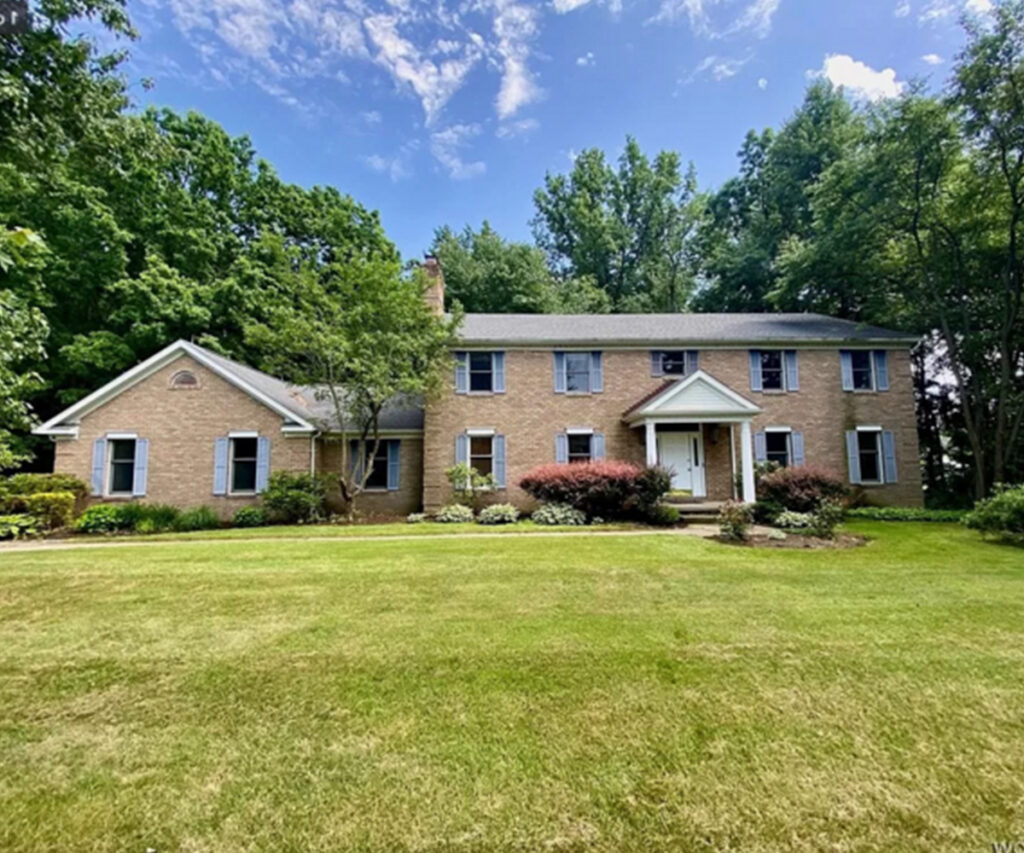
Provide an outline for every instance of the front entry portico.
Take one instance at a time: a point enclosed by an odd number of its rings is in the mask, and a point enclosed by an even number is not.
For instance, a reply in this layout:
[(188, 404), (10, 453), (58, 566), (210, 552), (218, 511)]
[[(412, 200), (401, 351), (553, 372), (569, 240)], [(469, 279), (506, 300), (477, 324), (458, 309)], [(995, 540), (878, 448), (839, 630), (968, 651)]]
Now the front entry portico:
[[(716, 435), (725, 427), (728, 433), (730, 478), (735, 479), (738, 467), (742, 474), (742, 500), (747, 503), (755, 502), (754, 455), (751, 424), (754, 417), (763, 413), (758, 406), (701, 369), (682, 379), (669, 382), (625, 413), (624, 420), (630, 426), (643, 429), (647, 464), (659, 464), (673, 471), (673, 490), (688, 492), (695, 498), (707, 497), (707, 476), (706, 437), (713, 428)], [(736, 459), (735, 435), (737, 424), (739, 428), (739, 460)]]

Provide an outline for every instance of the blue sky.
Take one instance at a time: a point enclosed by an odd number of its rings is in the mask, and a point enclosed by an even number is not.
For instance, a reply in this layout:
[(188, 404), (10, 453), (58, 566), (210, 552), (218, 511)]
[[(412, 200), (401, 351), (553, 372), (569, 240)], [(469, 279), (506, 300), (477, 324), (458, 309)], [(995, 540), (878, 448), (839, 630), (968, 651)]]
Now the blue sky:
[(478, 226), (486, 218), (506, 237), (529, 240), (533, 193), (547, 171), (567, 171), (575, 152), (597, 146), (616, 157), (629, 133), (650, 153), (669, 147), (695, 163), (702, 187), (715, 187), (736, 170), (736, 153), (747, 130), (781, 123), (797, 106), (810, 77), (824, 74), (858, 100), (889, 97), (915, 78), (940, 86), (961, 43), (960, 14), (986, 14), (990, 0), (543, 0), (130, 0), (129, 8), (142, 38), (133, 47), (129, 75), (156, 81), (152, 91), (132, 86), (136, 102), (202, 111), (236, 134), (246, 133), (284, 179), (304, 185), (330, 184), (380, 212), (385, 228), (407, 258), (422, 254), (439, 224)]

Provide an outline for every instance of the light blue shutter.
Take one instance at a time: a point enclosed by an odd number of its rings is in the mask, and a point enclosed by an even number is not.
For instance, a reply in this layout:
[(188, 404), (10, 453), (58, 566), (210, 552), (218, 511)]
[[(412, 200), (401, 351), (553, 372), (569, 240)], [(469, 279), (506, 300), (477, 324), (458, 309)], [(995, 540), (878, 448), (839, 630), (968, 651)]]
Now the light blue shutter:
[(554, 372), (554, 387), (555, 393), (566, 393), (567, 386), (566, 373), (566, 360), (564, 352), (556, 352), (553, 354)]
[(761, 431), (754, 434), (755, 458), (756, 462), (763, 462), (767, 461), (767, 452), (766, 433)]
[(147, 489), (149, 440), (144, 439), (137, 439), (135, 445), (135, 457), (132, 495), (136, 497), (140, 497), (145, 496)]
[(693, 350), (688, 350), (685, 355), (685, 373), (687, 376), (698, 371), (699, 369), (699, 351)]
[(492, 354), (493, 378), (493, 391), (496, 393), (505, 393), (506, 389), (505, 370), (505, 352), (496, 352)]
[(896, 483), (898, 480), (894, 433), (890, 431), (883, 431), (882, 436), (882, 441), (884, 468), (884, 478), (886, 483)]
[(799, 391), (799, 373), (798, 368), (797, 351), (785, 351), (786, 381), (786, 386), (788, 391)]
[(468, 393), (469, 387), (468, 362), (468, 354), (465, 352), (455, 352), (455, 388), (457, 394), (464, 394)]
[(841, 370), (842, 391), (853, 391), (854, 387), (852, 357), (850, 351), (840, 350)]
[(455, 439), (455, 458), (456, 464), (468, 464), (469, 460), (469, 437), (465, 434), (458, 434)]
[(556, 463), (563, 464), (568, 463), (568, 436), (564, 433), (558, 433), (555, 438), (555, 459)]
[(603, 433), (595, 432), (592, 437), (591, 448), (591, 455), (593, 460), (605, 460), (605, 437)]
[(497, 488), (501, 489), (505, 489), (507, 485), (506, 444), (506, 439), (504, 435), (494, 435), (492, 442), (493, 464), (493, 471)]
[(795, 431), (791, 433), (792, 457), (792, 467), (801, 467), (805, 465), (805, 445), (803, 432)]
[(761, 351), (752, 349), (749, 353), (750, 375), (750, 383), (752, 391), (763, 391), (761, 368)]
[(93, 496), (101, 496), (104, 490), (105, 466), (107, 447), (107, 440), (104, 438), (96, 438), (93, 443), (92, 463), (91, 474), (91, 492)]
[(851, 484), (861, 484), (861, 478), (858, 439), (858, 434), (856, 430), (846, 431), (847, 454), (848, 458), (849, 477)]
[(257, 493), (261, 493), (266, 490), (268, 484), (270, 467), (270, 437), (262, 436), (257, 438), (257, 455), (256, 478), (255, 489)]
[(387, 445), (387, 489), (394, 492), (400, 488), (400, 440), (388, 440)]
[(887, 354), (886, 350), (879, 350), (874, 352), (876, 383), (877, 391), (888, 391), (890, 387)]
[(213, 494), (218, 495), (226, 495), (228, 486), (228, 471), (229, 439), (225, 437), (215, 439), (214, 456), (214, 471)]
[(664, 375), (663, 364), (663, 355), (662, 351), (651, 351), (651, 375), (655, 377), (661, 377)]
[(603, 392), (603, 363), (602, 354), (599, 350), (591, 353), (590, 384), (590, 389), (591, 393), (598, 393)]

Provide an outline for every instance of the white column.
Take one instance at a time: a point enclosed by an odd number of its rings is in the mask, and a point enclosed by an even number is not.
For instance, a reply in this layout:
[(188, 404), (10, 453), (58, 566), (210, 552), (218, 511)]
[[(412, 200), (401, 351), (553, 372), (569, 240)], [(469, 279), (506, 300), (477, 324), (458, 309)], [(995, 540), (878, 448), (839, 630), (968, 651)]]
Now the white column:
[(656, 436), (656, 426), (654, 422), (649, 421), (645, 423), (646, 446), (646, 461), (649, 466), (655, 466), (658, 462)]
[(738, 496), (736, 481), (737, 470), (736, 459), (736, 450), (735, 427), (735, 423), (729, 423), (729, 430), (730, 458), (731, 486), (731, 494), (734, 501)]
[(749, 419), (741, 422), (741, 456), (743, 487), (743, 503), (755, 503), (756, 497), (754, 474), (754, 465), (751, 426)]

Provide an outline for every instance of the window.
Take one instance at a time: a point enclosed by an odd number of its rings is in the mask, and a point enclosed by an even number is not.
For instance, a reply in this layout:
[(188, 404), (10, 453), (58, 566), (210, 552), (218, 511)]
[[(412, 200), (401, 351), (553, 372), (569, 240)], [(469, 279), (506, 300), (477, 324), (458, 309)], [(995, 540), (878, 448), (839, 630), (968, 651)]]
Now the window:
[(568, 434), (568, 459), (569, 463), (583, 463), (590, 462), (592, 458), (592, 440), (593, 436), (588, 434)]
[(874, 377), (872, 352), (867, 350), (853, 350), (850, 354), (853, 382), (853, 390), (874, 391)]
[(230, 492), (235, 493), (252, 493), (256, 492), (258, 443), (257, 437), (237, 437), (231, 439), (231, 477)]
[(566, 371), (566, 388), (569, 393), (587, 393), (591, 391), (590, 381), (591, 353), (571, 352), (565, 355)]
[(480, 475), (485, 476), (494, 473), (493, 436), (470, 436), (469, 451), (469, 463)]
[(860, 468), (860, 483), (882, 483), (881, 453), (880, 444), (881, 432), (876, 430), (857, 430), (857, 445)]
[(491, 353), (483, 352), (471, 352), (469, 356), (469, 392), (490, 392), (494, 391), (493, 374), (493, 358)]
[(189, 390), (196, 389), (200, 386), (198, 379), (194, 373), (188, 370), (183, 370), (174, 374), (171, 380), (171, 389), (184, 389)]
[(791, 455), (790, 443), (791, 435), (788, 431), (767, 431), (765, 435), (766, 457), (767, 461), (776, 463), (783, 467), (789, 467)]
[(687, 376), (697, 370), (698, 355), (697, 351), (664, 351), (657, 354), (660, 358), (660, 374), (666, 376)]
[(110, 495), (132, 495), (134, 490), (134, 479), (136, 448), (136, 439), (110, 439), (109, 444), (110, 475), (108, 491)]
[[(376, 451), (369, 465), (369, 474), (365, 485), (365, 489), (386, 489), (388, 485), (388, 441), (380, 441)], [(364, 453), (369, 454), (373, 448), (373, 441), (368, 441)]]
[(770, 350), (760, 352), (761, 364), (761, 380), (763, 390), (785, 390), (783, 367), (783, 355), (781, 350)]

